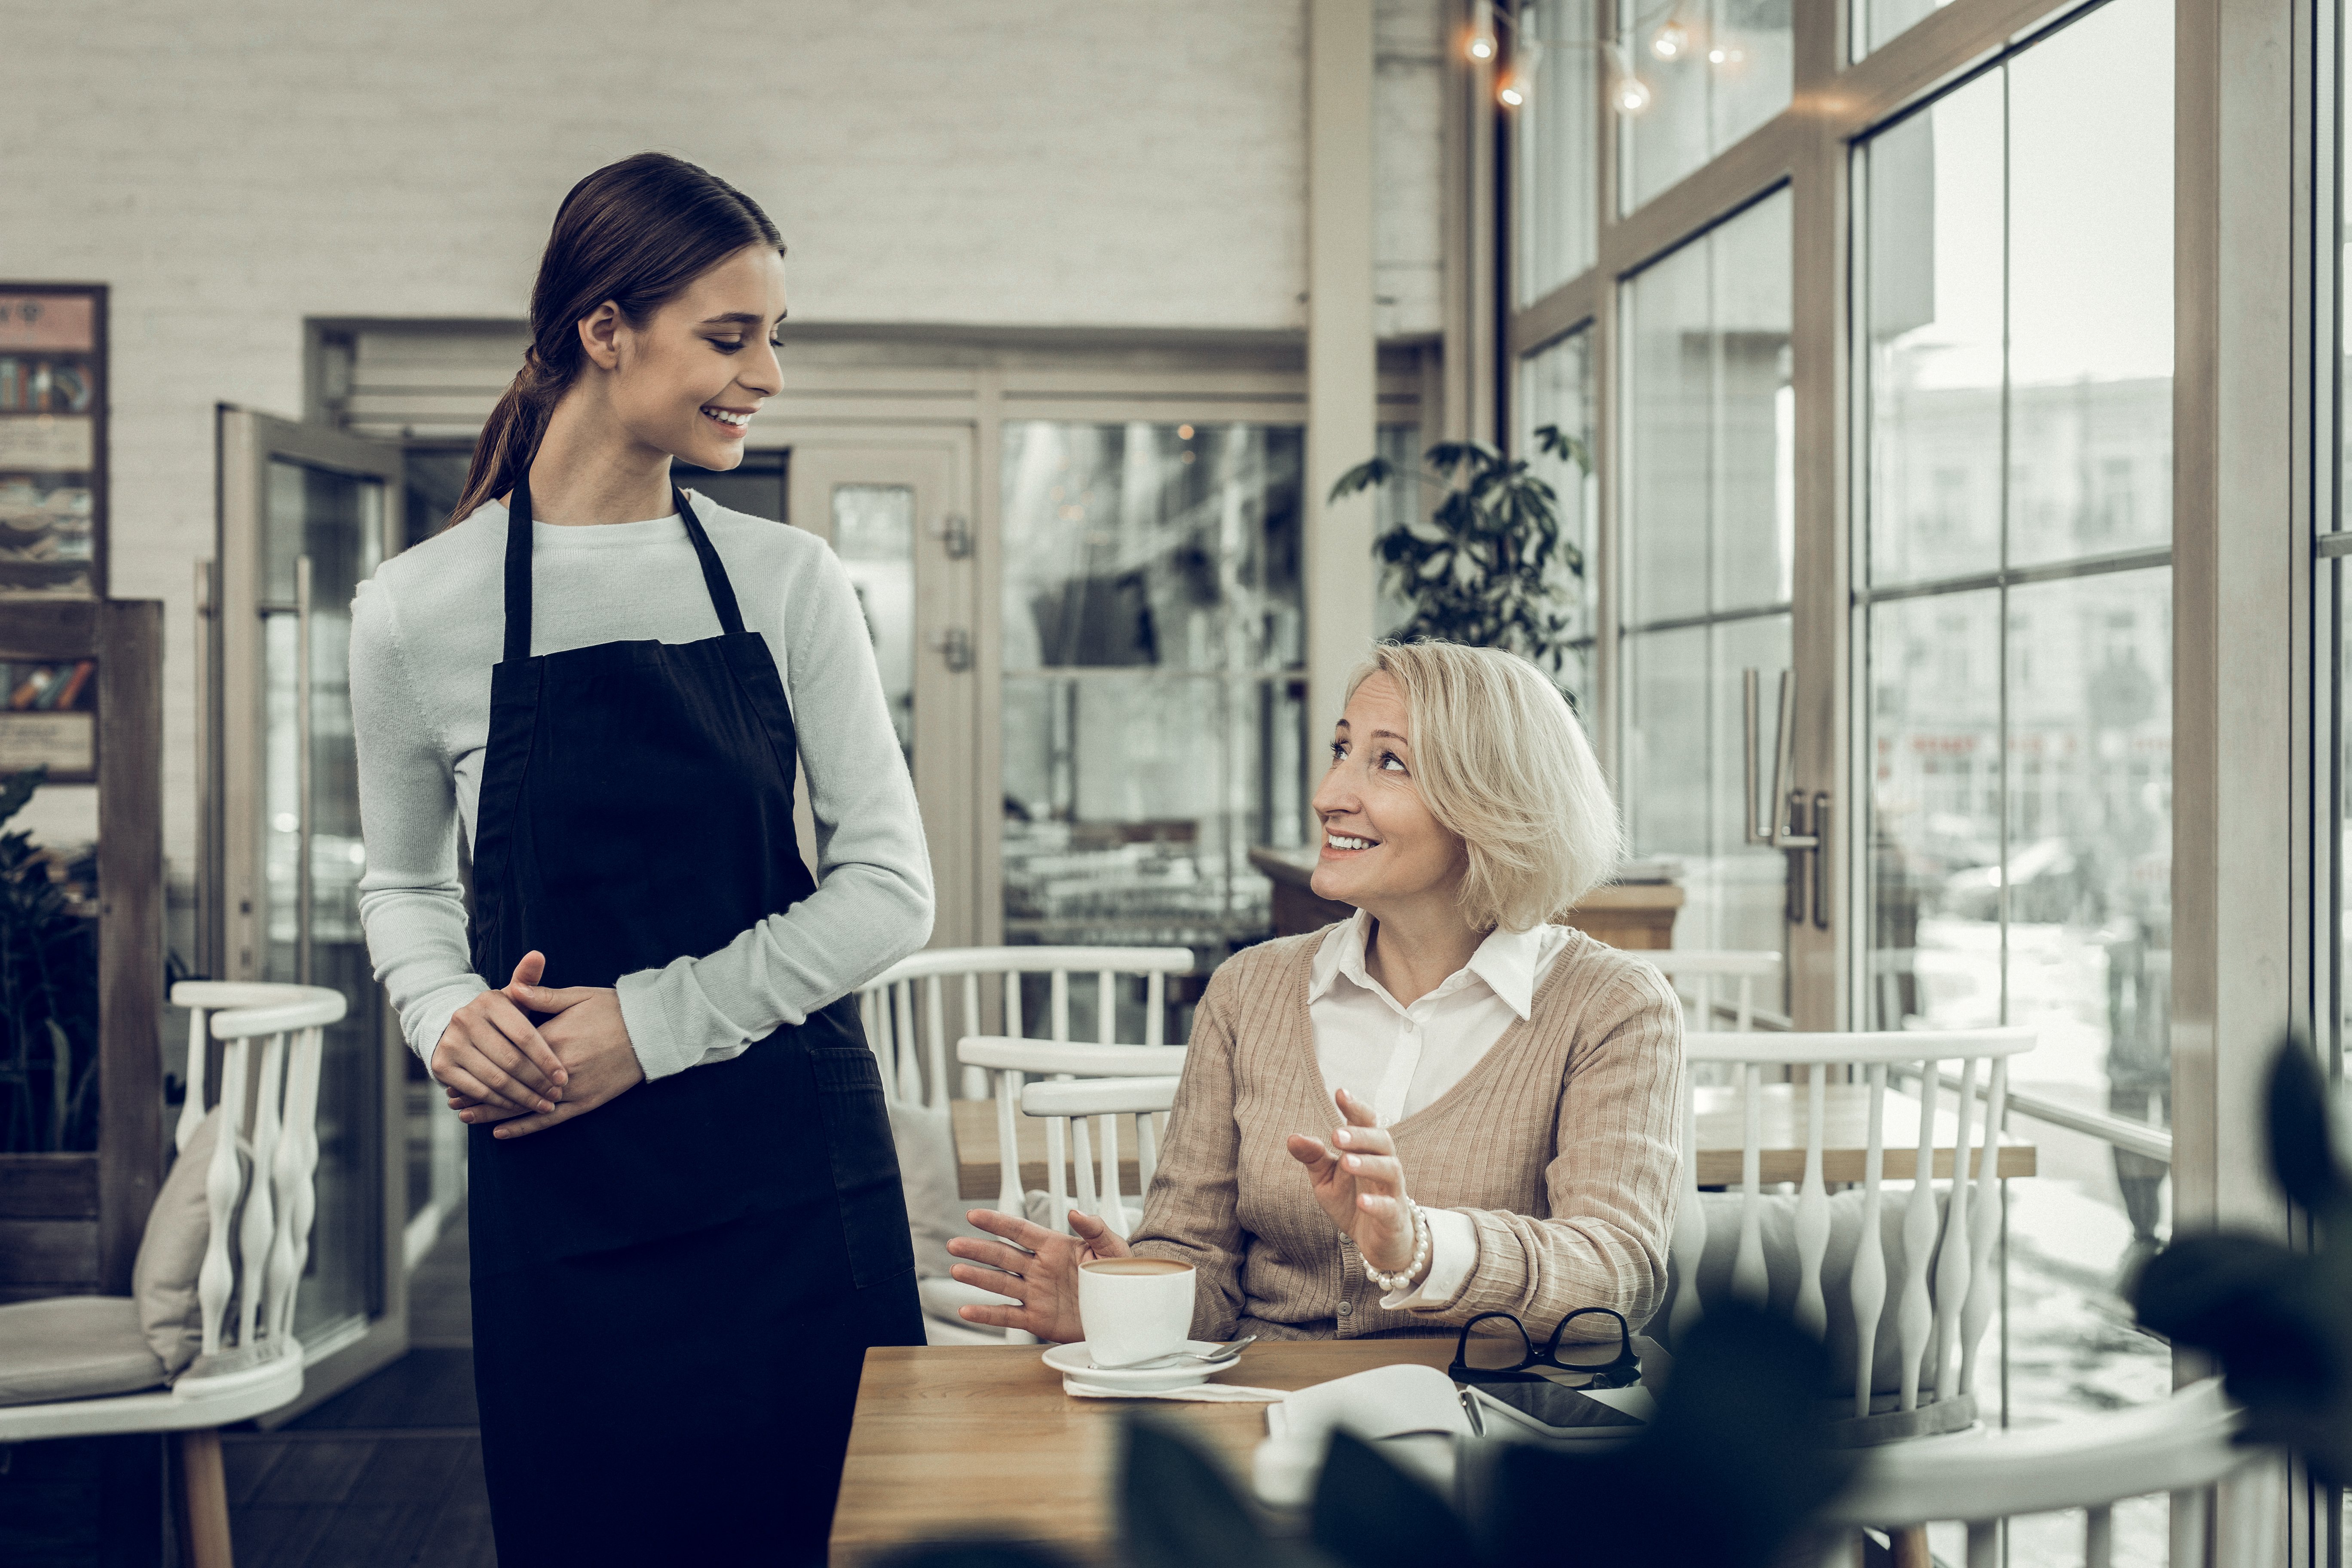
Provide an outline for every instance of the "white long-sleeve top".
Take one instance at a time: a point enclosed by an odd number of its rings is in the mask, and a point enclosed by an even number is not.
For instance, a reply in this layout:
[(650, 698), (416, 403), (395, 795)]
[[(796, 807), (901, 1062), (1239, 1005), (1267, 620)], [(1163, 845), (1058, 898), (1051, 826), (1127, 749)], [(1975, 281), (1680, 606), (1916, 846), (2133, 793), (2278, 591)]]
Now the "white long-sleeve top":
[[(1328, 1092), (1344, 1087), (1371, 1106), (1382, 1127), (1433, 1103), (1465, 1075), (1516, 1021), (1528, 1017), (1536, 988), (1567, 942), (1567, 928), (1545, 925), (1517, 932), (1496, 930), (1486, 937), (1464, 967), (1409, 1005), (1400, 1004), (1366, 969), (1366, 942), (1372, 930), (1370, 917), (1361, 911), (1328, 931), (1310, 966), (1309, 1015), (1318, 1060)], [(1398, 1310), (1443, 1305), (1455, 1297), (1477, 1266), (1476, 1225), (1462, 1212), (1427, 1208), (1432, 1245), (1429, 1270), (1418, 1288), (1384, 1298), (1381, 1306)]]
[[(748, 628), (767, 640), (789, 700), (816, 831), (818, 889), (792, 910), (769, 915), (719, 949), (621, 976), (615, 985), (625, 1023), (647, 1080), (736, 1055), (754, 1041), (845, 994), (928, 942), (933, 916), (931, 870), (913, 788), (886, 708), (866, 624), (845, 569), (822, 540), (803, 530), (730, 511), (689, 491), (697, 514), (726, 567)], [(503, 657), (505, 509), (494, 503), (385, 562), (359, 587), (352, 606), (350, 679), (366, 863), (358, 904), (376, 976), (386, 987), (408, 1044), (427, 1060), (457, 1006), (511, 978), (473, 973), (455, 838), (460, 821), (471, 846), (488, 732), (492, 667)], [(649, 521), (583, 526), (533, 521), (532, 656), (630, 639), (688, 644), (722, 631), (684, 521), (675, 514)], [(655, 802), (646, 811), (691, 813), (693, 802)]]

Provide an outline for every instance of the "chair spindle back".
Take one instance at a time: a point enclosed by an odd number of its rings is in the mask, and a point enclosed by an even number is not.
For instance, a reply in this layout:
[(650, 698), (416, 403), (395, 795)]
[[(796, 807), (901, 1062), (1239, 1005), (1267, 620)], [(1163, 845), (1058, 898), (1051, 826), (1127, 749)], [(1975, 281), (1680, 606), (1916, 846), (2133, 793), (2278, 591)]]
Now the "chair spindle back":
[[(2037, 1036), (2030, 1028), (1869, 1033), (1694, 1033), (1685, 1037), (1687, 1063), (1732, 1068), (1741, 1127), (1738, 1234), (1729, 1288), (1736, 1298), (1761, 1302), (1769, 1291), (1764, 1230), (1766, 1068), (1787, 1070), (1794, 1112), (1802, 1110), (1802, 1169), (1774, 1173), (1772, 1184), (1795, 1180), (1798, 1190), (1790, 1223), (1797, 1278), (1791, 1309), (1798, 1321), (1818, 1334), (1827, 1331), (1831, 1283), (1822, 1273), (1832, 1234), (1829, 1178), (1863, 1189), (1858, 1237), (1846, 1290), (1855, 1329), (1854, 1415), (1871, 1415), (1875, 1346), (1890, 1304), (1901, 1373), (1896, 1409), (1914, 1411), (1927, 1390), (1937, 1399), (1973, 1393), (1978, 1347), (1999, 1291), (1990, 1256), (1998, 1231), (2000, 1135), (2010, 1058), (2032, 1048)], [(1670, 1246), (1677, 1285), (1668, 1333), (1677, 1341), (1702, 1314), (1696, 1281), (1708, 1231), (1698, 1194), (1702, 1184), (1726, 1184), (1727, 1171), (1702, 1173), (1698, 1135), (1701, 1100), (1725, 1110), (1726, 1087), (1700, 1084), (1696, 1069), (1687, 1075), (1682, 1197)], [(1866, 1084), (1866, 1144), (1860, 1171), (1825, 1169), (1832, 1084)], [(1886, 1148), (1889, 1072), (1912, 1081), (1916, 1121), (1907, 1150)], [(1910, 1179), (1895, 1248), (1885, 1242), (1884, 1182)], [(1958, 1063), (1958, 1091), (1947, 1098), (1942, 1068)], [(1933, 1177), (1949, 1178), (1941, 1215)]]
[[(952, 1098), (983, 1099), (991, 1090), (980, 1069), (968, 1068), (956, 1086), (948, 1074), (953, 1041), (973, 1036), (1028, 1037), (1020, 982), (1024, 974), (1047, 974), (1046, 1037), (1058, 1044), (1072, 1041), (1070, 975), (1092, 973), (1097, 982), (1094, 1040), (1115, 1043), (1119, 982), (1140, 977), (1144, 984), (1143, 1046), (1164, 1043), (1167, 976), (1191, 973), (1193, 955), (1183, 948), (1003, 946), (926, 951), (905, 959), (860, 990), (860, 1010), (869, 1043), (876, 1051), (887, 1090), (900, 1101), (939, 1107)], [(1002, 990), (997, 1028), (983, 1016), (982, 977), (994, 977)], [(955, 1024), (950, 1024), (949, 994), (956, 997)]]
[(341, 994), (320, 986), (193, 981), (174, 984), (170, 1000), (190, 1011), (184, 1105), (175, 1127), (175, 1145), (184, 1152), (205, 1117), (210, 1041), (223, 1042), (222, 1068), (215, 1096), (220, 1126), (205, 1177), (210, 1227), (198, 1278), (203, 1356), (213, 1359), (232, 1349), (255, 1358), (299, 1350), (292, 1338), (295, 1296), (307, 1262), (315, 1203), (314, 1178), (319, 1151), (315, 1124), (325, 1027), (344, 1016), (348, 1003)]

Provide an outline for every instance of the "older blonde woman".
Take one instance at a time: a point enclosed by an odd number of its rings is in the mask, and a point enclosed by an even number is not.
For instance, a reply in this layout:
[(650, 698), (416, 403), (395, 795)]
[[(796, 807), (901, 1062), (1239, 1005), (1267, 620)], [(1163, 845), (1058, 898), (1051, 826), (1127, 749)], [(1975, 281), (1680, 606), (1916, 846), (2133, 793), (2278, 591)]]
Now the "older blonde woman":
[(1138, 1228), (1128, 1242), (1073, 1212), (1074, 1237), (983, 1209), (968, 1217), (999, 1239), (951, 1240), (957, 1279), (1015, 1299), (1016, 1306), (964, 1306), (963, 1318), (1064, 1342), (1083, 1339), (1075, 1275), (1081, 1260), (1131, 1252), (1198, 1266), (1195, 1336), (1294, 1338), (1444, 1332), (1486, 1310), (1511, 1311), (1538, 1341), (1577, 1308), (1609, 1306), (1638, 1326), (1663, 1297), (1681, 1130), (1681, 1010), (1658, 971), (1549, 919), (1609, 874), (1620, 848), (1614, 807), (1580, 727), (1557, 691), (1527, 661), (1496, 649), (1382, 644), (1355, 674), (1314, 806), (1325, 834), (1314, 889), (1359, 909), (1349, 921), (1244, 951), (1217, 970), (1198, 1008), (1164, 1151)]

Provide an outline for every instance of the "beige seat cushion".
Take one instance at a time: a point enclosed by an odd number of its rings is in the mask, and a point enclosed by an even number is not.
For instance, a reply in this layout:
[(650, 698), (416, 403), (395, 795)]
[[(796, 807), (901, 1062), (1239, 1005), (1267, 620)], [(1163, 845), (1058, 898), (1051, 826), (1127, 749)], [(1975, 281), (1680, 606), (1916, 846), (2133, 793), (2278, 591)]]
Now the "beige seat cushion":
[(217, 1140), (220, 1113), (216, 1107), (203, 1121), (172, 1167), (152, 1207), (134, 1265), (131, 1297), (137, 1302), (139, 1325), (149, 1347), (169, 1374), (176, 1374), (193, 1360), (201, 1345), (201, 1311), (196, 1282), (209, 1236), (209, 1210), (205, 1180)]
[(946, 1109), (909, 1104), (892, 1099), (887, 1108), (899, 1164), (919, 1279), (945, 1278), (953, 1260), (944, 1248), (950, 1237), (982, 1235), (962, 1218), (967, 1209), (975, 1206), (960, 1196), (960, 1182), (950, 1113)]
[(167, 1373), (142, 1331), (137, 1303), (128, 1297), (56, 1297), (0, 1306), (0, 1405), (26, 1405), (130, 1393), (163, 1384)]

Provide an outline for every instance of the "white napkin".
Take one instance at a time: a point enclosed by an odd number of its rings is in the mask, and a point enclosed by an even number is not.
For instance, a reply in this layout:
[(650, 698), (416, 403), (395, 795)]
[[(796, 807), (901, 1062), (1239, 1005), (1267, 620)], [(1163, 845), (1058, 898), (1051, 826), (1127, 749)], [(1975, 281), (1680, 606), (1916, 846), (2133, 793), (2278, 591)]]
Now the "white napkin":
[(1076, 1397), (1110, 1399), (1153, 1399), (1198, 1402), (1262, 1403), (1283, 1401), (1290, 1395), (1287, 1391), (1237, 1385), (1203, 1383), (1174, 1389), (1150, 1391), (1114, 1390), (1080, 1383), (1066, 1375), (1063, 1387), (1066, 1394)]

